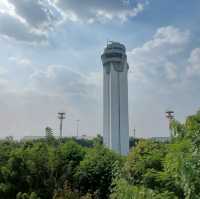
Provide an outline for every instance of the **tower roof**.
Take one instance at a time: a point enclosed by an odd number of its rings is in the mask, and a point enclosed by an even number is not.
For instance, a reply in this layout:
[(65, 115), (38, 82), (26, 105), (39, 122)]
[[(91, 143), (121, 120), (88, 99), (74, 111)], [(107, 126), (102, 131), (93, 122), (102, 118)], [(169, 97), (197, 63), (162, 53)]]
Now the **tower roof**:
[(117, 49), (125, 51), (126, 49), (124, 45), (118, 42), (113, 41), (109, 41), (107, 44), (106, 50), (107, 49)]

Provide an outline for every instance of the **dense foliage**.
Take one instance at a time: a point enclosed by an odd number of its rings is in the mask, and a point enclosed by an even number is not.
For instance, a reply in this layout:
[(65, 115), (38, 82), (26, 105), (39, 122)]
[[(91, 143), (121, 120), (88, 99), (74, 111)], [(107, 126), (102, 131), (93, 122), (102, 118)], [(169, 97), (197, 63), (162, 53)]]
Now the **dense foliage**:
[(161, 143), (149, 140), (141, 140), (137, 145), (129, 154), (123, 168), (118, 170), (118, 176), (113, 181), (113, 191), (111, 195), (111, 199), (147, 199), (151, 198), (160, 199), (200, 199), (200, 110), (194, 115), (188, 116), (184, 124), (174, 120), (172, 121), (170, 126), (172, 133), (171, 141), (167, 143)]
[(102, 138), (99, 136), (93, 140), (60, 139), (56, 140), (50, 127), (46, 128), (46, 139), (22, 142), (18, 142), (10, 138), (0, 142), (0, 199), (105, 199), (109, 198), (114, 199), (200, 199), (200, 136), (200, 111), (193, 115), (188, 117), (184, 124), (174, 120), (171, 124), (172, 134), (171, 142), (158, 142), (146, 139), (140, 140), (134, 140), (132, 137), (130, 142), (133, 147), (127, 157), (123, 157), (102, 146)]
[(10, 138), (0, 143), (0, 198), (5, 199), (62, 199), (66, 198), (75, 199), (80, 198), (84, 199), (95, 198), (108, 198), (110, 191), (110, 186), (112, 182), (112, 168), (116, 161), (122, 162), (122, 158), (113, 152), (103, 147), (102, 142), (102, 138), (99, 136), (92, 140), (86, 140), (66, 139), (56, 140), (52, 135), (50, 129), (48, 129), (47, 138), (39, 140), (23, 142), (16, 142), (11, 139)]

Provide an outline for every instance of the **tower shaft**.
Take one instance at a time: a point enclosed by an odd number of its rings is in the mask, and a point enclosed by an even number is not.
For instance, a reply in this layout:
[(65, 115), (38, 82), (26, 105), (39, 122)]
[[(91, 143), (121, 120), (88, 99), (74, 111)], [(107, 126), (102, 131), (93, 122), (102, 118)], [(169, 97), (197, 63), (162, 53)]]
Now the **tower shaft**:
[(102, 56), (102, 60), (104, 68), (103, 95), (103, 136), (104, 144), (113, 150), (121, 154), (126, 155), (129, 150), (129, 137), (128, 102), (128, 81), (127, 77), (128, 71), (128, 66), (125, 52), (125, 48), (122, 44), (116, 43), (110, 43), (104, 51), (104, 53)]

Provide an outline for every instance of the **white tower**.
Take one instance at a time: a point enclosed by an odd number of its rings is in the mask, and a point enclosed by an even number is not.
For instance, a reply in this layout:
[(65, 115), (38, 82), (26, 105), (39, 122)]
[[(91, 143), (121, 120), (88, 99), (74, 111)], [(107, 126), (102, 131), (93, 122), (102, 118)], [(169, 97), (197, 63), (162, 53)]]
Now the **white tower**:
[(115, 42), (109, 42), (103, 53), (101, 57), (103, 65), (103, 73), (104, 77), (103, 84), (103, 136), (104, 144), (113, 150), (123, 155), (127, 155), (129, 151), (129, 130), (128, 107), (128, 82), (127, 75), (129, 67), (127, 61), (126, 51), (125, 46), (119, 43)]

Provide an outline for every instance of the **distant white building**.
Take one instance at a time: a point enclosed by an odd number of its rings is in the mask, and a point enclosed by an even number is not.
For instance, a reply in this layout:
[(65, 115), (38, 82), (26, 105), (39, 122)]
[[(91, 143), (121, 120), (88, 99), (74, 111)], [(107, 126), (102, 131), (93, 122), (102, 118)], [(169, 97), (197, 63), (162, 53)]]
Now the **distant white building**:
[(47, 137), (45, 136), (25, 136), (20, 140), (23, 141), (30, 141), (34, 140), (43, 139)]
[(107, 44), (101, 57), (103, 65), (103, 138), (104, 144), (113, 150), (123, 155), (127, 155), (129, 151), (129, 130), (128, 107), (128, 81), (127, 77), (129, 68), (127, 61), (126, 50), (124, 45), (116, 42), (111, 42)]
[(82, 135), (77, 137), (77, 136), (74, 138), (78, 139), (91, 140), (92, 140), (96, 137), (90, 136), (88, 136), (84, 134)]
[[(20, 140), (26, 142), (27, 141), (31, 141), (35, 140), (44, 139), (47, 137), (45, 136), (25, 136)], [(64, 138), (72, 138), (81, 139), (90, 140), (94, 139), (94, 137), (85, 135), (84, 133), (83, 135), (76, 137), (71, 136), (73, 137), (61, 137)], [(60, 139), (60, 136), (54, 136), (55, 139)]]
[(170, 141), (170, 137), (151, 137), (153, 138), (149, 138), (154, 141), (163, 142)]

